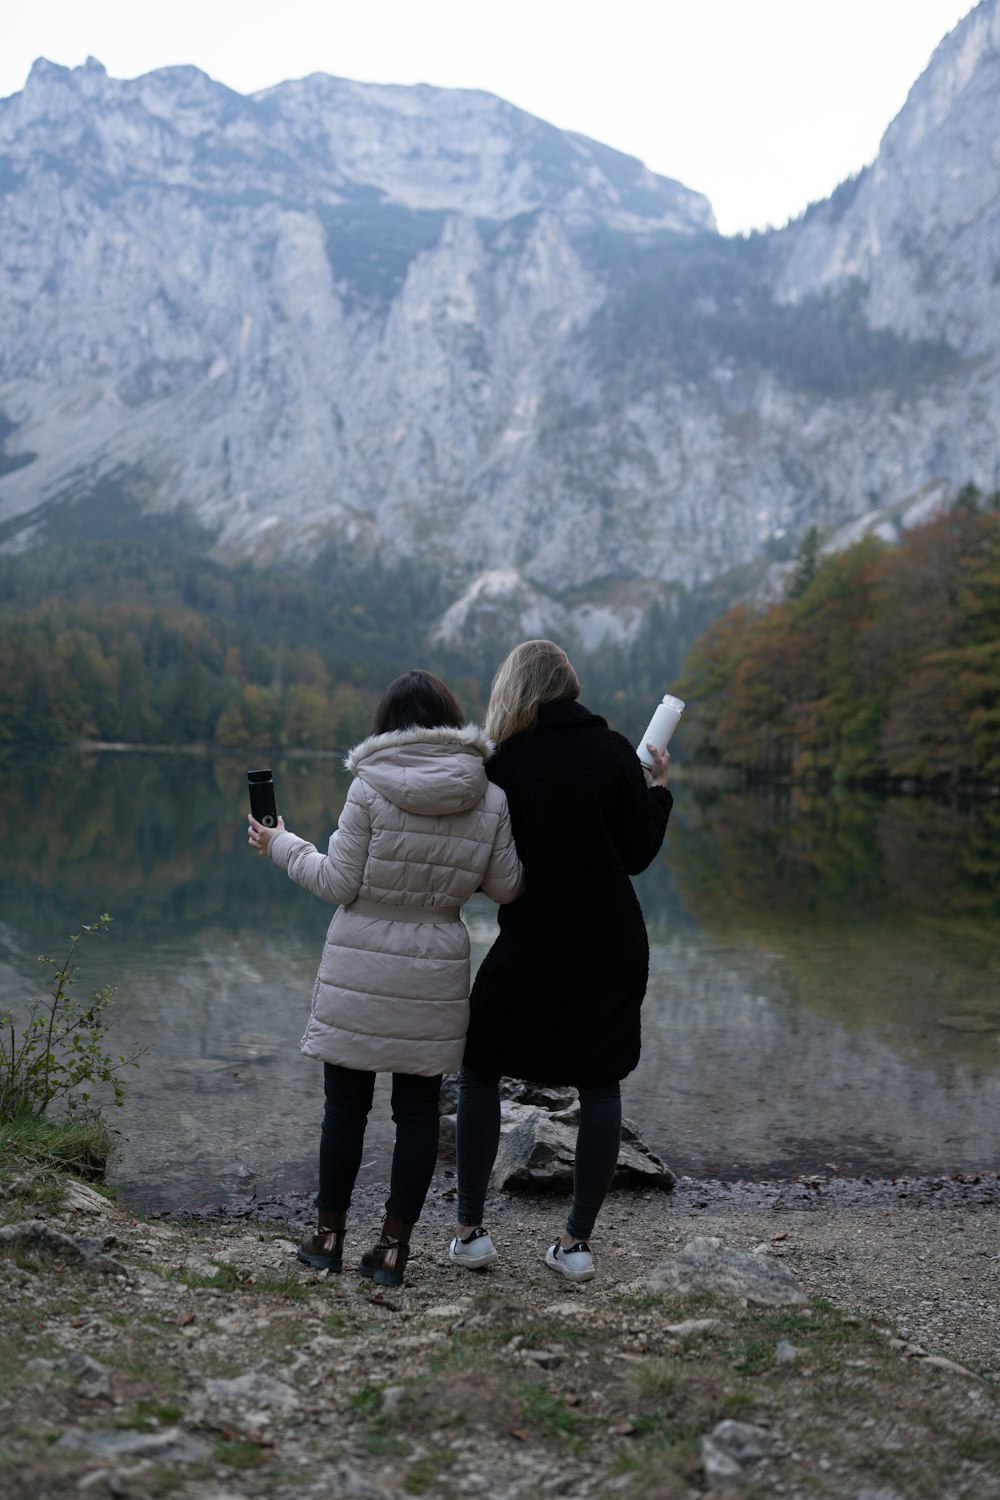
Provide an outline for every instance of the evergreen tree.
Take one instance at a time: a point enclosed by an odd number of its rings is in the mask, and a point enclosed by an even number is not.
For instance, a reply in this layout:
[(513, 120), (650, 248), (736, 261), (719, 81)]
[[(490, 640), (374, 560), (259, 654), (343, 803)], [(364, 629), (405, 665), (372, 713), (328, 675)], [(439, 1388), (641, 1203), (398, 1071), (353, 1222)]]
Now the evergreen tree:
[(786, 599), (797, 599), (801, 597), (812, 582), (816, 575), (819, 563), (819, 532), (815, 526), (811, 526), (803, 538), (796, 555), (794, 566), (786, 585)]

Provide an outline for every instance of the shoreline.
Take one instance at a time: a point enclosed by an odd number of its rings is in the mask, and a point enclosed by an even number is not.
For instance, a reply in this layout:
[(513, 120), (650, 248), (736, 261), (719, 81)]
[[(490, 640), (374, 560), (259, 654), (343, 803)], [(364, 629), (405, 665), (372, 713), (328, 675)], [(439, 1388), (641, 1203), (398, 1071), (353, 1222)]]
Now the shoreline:
[[(927, 781), (911, 778), (882, 781), (817, 782), (813, 779), (778, 775), (767, 778), (746, 774), (737, 766), (704, 766), (681, 761), (671, 762), (671, 776), (679, 782), (724, 791), (758, 795), (762, 793), (787, 794), (798, 792), (817, 798), (839, 789), (889, 798), (931, 797), (947, 801), (987, 802), (1000, 798), (1000, 783), (988, 781), (975, 783)], [(222, 745), (211, 743), (138, 743), (78, 739), (64, 742), (9, 742), (0, 749), (13, 750), (28, 748), (48, 753), (69, 751), (80, 753), (176, 754), (207, 758), (212, 756), (311, 759), (343, 759), (350, 749), (323, 749), (298, 747)]]
[[(687, 1214), (808, 1213), (825, 1211), (862, 1214), (899, 1208), (979, 1212), (1000, 1209), (1000, 1172), (980, 1172), (921, 1177), (870, 1178), (723, 1179), (680, 1176), (672, 1190), (645, 1183), (614, 1185), (607, 1201), (660, 1203), (665, 1215)], [(245, 1194), (191, 1208), (160, 1208), (147, 1217), (176, 1224), (234, 1223), (267, 1224), (291, 1222), (312, 1223), (313, 1192), (293, 1191), (270, 1193), (258, 1198), (252, 1188)], [(488, 1195), (487, 1212), (504, 1218), (517, 1214), (520, 1205), (529, 1205), (558, 1219), (569, 1200), (569, 1187), (515, 1186)], [(456, 1189), (436, 1175), (425, 1209), (425, 1222), (448, 1221)], [(361, 1212), (380, 1213), (388, 1182), (366, 1182), (355, 1188), (355, 1201)], [(594, 1239), (601, 1237), (600, 1217)]]

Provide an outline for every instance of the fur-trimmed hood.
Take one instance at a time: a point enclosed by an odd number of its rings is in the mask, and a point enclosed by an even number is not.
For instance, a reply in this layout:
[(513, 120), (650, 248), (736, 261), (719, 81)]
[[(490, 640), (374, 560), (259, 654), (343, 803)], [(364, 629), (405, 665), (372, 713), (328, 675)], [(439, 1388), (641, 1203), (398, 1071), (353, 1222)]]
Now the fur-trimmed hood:
[(352, 749), (345, 761), (346, 769), (393, 804), (412, 812), (429, 815), (445, 815), (469, 809), (482, 800), (487, 784), (484, 762), (495, 752), (493, 743), (475, 723), (459, 727), (414, 728), (370, 736)]

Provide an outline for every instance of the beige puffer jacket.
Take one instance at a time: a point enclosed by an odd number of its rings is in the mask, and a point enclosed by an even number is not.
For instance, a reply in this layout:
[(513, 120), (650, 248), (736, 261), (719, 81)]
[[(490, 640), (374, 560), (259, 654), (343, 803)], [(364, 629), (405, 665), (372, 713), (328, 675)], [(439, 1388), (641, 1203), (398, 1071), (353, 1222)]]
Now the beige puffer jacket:
[(513, 842), (505, 794), (487, 780), (484, 765), (494, 746), (474, 724), (461, 728), (412, 729), (374, 736), (357, 745), (345, 762), (355, 778), (326, 854), (287, 830), (271, 839), (269, 857), (300, 885), (340, 907), (329, 928), (314, 989), (311, 1017), (300, 1047), (305, 1054), (351, 1068), (432, 1076), (458, 1070), (467, 1031), (470, 978), (468, 933), (458, 914), (463, 903), (480, 888), (498, 904), (513, 901), (522, 889), (522, 868)]

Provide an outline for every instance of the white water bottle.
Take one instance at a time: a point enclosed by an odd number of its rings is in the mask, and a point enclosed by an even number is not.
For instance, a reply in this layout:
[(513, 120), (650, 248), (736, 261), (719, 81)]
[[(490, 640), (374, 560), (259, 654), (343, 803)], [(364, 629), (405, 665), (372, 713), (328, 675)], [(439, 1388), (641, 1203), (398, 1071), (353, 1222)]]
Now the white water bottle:
[(637, 747), (637, 753), (641, 762), (650, 769), (654, 769), (654, 763), (646, 747), (647, 742), (651, 742), (661, 754), (666, 750), (673, 732), (676, 727), (685, 706), (684, 701), (670, 694), (666, 694), (656, 709), (646, 731)]

